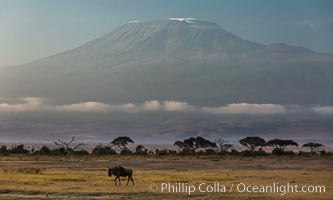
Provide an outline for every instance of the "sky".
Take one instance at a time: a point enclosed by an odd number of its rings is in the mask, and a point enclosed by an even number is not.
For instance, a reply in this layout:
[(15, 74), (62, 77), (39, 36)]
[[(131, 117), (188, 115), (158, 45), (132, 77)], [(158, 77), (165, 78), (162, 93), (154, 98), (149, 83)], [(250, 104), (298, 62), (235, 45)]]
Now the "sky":
[(37, 59), (55, 54), (78, 46), (84, 43), (108, 33), (129, 21), (136, 20), (144, 21), (174, 17), (190, 17), (215, 22), (224, 28), (245, 39), (265, 44), (280, 42), (306, 47), (316, 51), (333, 53), (333, 1), (325, 0), (281, 0), (277, 1), (269, 0), (253, 0), (249, 1), (233, 0), (142, 0), (138, 1), (130, 0), (0, 0), (0, 67), (23, 64)]

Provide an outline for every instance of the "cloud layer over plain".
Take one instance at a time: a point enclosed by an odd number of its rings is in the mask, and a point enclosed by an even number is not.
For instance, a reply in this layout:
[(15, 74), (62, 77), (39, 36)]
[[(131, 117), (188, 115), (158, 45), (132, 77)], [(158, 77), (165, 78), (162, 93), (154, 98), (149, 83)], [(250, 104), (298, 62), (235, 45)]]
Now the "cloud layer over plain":
[[(240, 103), (235, 103), (217, 107), (201, 106), (197, 106), (191, 105), (186, 102), (174, 101), (165, 101), (161, 102), (156, 100), (148, 101), (138, 104), (134, 103), (130, 103), (114, 105), (98, 102), (81, 102), (72, 104), (60, 105), (53, 105), (48, 103), (47, 99), (43, 98), (29, 97), (20, 99), (17, 103), (8, 103), (8, 100), (3, 100), (0, 103), (0, 112), (36, 112), (40, 111), (55, 112), (124, 112), (128, 113), (147, 112), (155, 112), (159, 111), (170, 112), (186, 112), (212, 114), (237, 114), (262, 115), (281, 114), (287, 112), (287, 108), (285, 106), (277, 104), (262, 104)], [(313, 112), (321, 114), (333, 114), (333, 107), (327, 106), (316, 106), (309, 109)]]

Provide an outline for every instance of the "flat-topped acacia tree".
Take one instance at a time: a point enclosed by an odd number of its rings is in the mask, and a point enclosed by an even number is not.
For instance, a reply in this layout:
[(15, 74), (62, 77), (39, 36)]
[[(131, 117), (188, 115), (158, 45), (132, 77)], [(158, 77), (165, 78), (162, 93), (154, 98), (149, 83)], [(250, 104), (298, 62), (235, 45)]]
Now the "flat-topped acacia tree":
[(266, 141), (262, 138), (260, 137), (256, 137), (256, 136), (254, 137), (247, 137), (240, 140), (239, 139), (240, 144), (241, 144), (246, 147), (252, 152), (258, 147), (262, 147), (266, 145)]
[(210, 141), (202, 137), (199, 136), (195, 138), (193, 137), (191, 137), (182, 141), (177, 141), (173, 144), (181, 149), (183, 149), (185, 148), (190, 150), (192, 154), (194, 154), (196, 150), (196, 149), (201, 148), (217, 148), (216, 143)]
[(286, 147), (289, 146), (298, 146), (298, 144), (292, 140), (278, 139), (274, 139), (269, 141), (265, 144), (268, 146), (272, 146), (279, 150), (279, 151), (284, 152)]
[(310, 147), (310, 152), (313, 153), (318, 151), (318, 148), (323, 146), (325, 146), (319, 143), (315, 143), (309, 142), (311, 143), (307, 143), (302, 146), (305, 147)]
[(123, 150), (125, 150), (129, 151), (129, 150), (126, 146), (130, 143), (135, 143), (132, 139), (126, 136), (121, 136), (116, 138), (110, 143), (113, 145)]

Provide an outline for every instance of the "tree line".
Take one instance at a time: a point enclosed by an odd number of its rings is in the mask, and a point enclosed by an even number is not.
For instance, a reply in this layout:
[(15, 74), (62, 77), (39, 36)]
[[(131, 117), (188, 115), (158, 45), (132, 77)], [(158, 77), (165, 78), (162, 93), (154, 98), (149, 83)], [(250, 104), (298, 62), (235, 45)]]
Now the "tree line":
[[(235, 145), (227, 143), (227, 141), (221, 138), (216, 139), (214, 142), (200, 136), (196, 137), (190, 137), (181, 141), (177, 141), (173, 144), (178, 150), (166, 149), (161, 149), (149, 150), (142, 145), (137, 145), (134, 151), (131, 151), (127, 146), (131, 143), (135, 143), (130, 137), (124, 136), (118, 137), (111, 141), (109, 144), (105, 145), (100, 144), (94, 147), (91, 152), (81, 148), (83, 146), (87, 145), (87, 143), (76, 141), (75, 135), (67, 141), (61, 140), (60, 139), (54, 142), (54, 149), (47, 146), (43, 146), (38, 149), (33, 148), (29, 150), (25, 148), (23, 144), (22, 144), (8, 148), (4, 145), (0, 147), (0, 154), (3, 155), (19, 154), (42, 155), (98, 155), (102, 156), (109, 155), (118, 155), (116, 154), (125, 155), (212, 155), (216, 154), (221, 155), (261, 156), (265, 156), (270, 154), (262, 149), (265, 147), (272, 147), (273, 149), (271, 153), (273, 155), (296, 155), (295, 151), (286, 151), (286, 147), (299, 146), (295, 141), (287, 139), (274, 139), (267, 141), (260, 137), (246, 137), (239, 140), (239, 144), (246, 148), (246, 150), (238, 150)], [(298, 155), (314, 155), (319, 153), (322, 155), (331, 155), (331, 153), (324, 150), (319, 151), (323, 144), (310, 142), (302, 145), (302, 147), (306, 147), (310, 150), (306, 152), (300, 151)]]

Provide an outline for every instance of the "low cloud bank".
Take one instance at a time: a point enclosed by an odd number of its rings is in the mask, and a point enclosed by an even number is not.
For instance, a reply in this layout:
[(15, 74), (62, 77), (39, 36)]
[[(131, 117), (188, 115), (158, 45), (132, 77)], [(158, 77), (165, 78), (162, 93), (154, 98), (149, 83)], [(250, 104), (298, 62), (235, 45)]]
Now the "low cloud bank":
[(316, 106), (312, 108), (313, 111), (320, 114), (331, 115), (333, 115), (333, 106)]
[(275, 114), (282, 113), (286, 112), (286, 108), (284, 106), (276, 104), (259, 104), (239, 103), (235, 103), (231, 104), (226, 105), (228, 106), (214, 107), (206, 107), (200, 108), (204, 111), (209, 113), (220, 114), (271, 114)]
[[(0, 112), (17, 112), (32, 111), (36, 111), (40, 110), (44, 107), (43, 103), (46, 102), (46, 99), (44, 98), (27, 97), (20, 99), (21, 101), (21, 103), (8, 103), (6, 102), (0, 103)], [(5, 99), (8, 100), (10, 99)]]
[[(47, 99), (43, 98), (29, 97), (20, 99), (17, 103), (0, 102), (0, 112), (29, 112), (33, 111), (36, 112), (40, 111), (55, 112), (125, 112), (129, 113), (146, 112), (186, 112), (212, 114), (237, 114), (260, 115), (282, 114), (287, 112), (287, 108), (285, 106), (277, 104), (261, 104), (239, 103), (234, 103), (223, 106), (216, 107), (202, 106), (194, 106), (186, 102), (174, 101), (164, 101), (162, 102), (154, 100), (150, 101), (146, 101), (140, 104), (132, 103), (114, 105), (98, 102), (81, 102), (72, 104), (60, 105), (53, 105), (48, 103)], [(333, 114), (333, 107), (327, 106), (317, 106), (310, 108), (311, 112), (322, 114)], [(303, 110), (309, 110), (308, 108)]]

